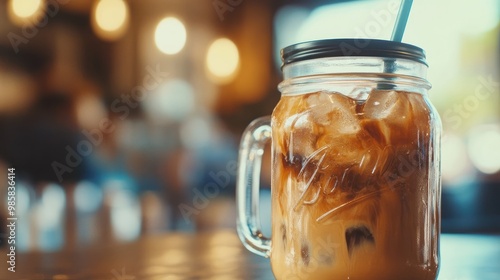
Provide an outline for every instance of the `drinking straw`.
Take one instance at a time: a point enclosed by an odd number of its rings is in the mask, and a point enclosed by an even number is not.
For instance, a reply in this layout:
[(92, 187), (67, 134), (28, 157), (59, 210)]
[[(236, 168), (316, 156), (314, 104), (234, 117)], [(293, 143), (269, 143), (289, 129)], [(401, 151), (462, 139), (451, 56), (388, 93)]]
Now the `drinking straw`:
[(401, 42), (402, 40), (405, 29), (407, 23), (413, 0), (402, 0), (398, 14), (393, 31), (391, 39), (393, 41)]

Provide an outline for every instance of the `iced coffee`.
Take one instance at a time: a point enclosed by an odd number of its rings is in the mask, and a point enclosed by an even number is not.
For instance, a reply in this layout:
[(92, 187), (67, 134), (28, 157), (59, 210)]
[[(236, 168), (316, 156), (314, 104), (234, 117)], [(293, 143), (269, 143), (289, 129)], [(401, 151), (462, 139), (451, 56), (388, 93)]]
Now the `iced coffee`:
[(439, 181), (434, 172), (438, 159), (434, 158), (435, 132), (432, 125), (434, 120), (426, 97), (419, 93), (379, 89), (374, 89), (362, 98), (326, 91), (295, 95), (283, 95), (272, 116), (273, 171), (272, 188), (272, 237), (271, 260), (273, 272), (277, 279), (371, 279), (406, 279), (436, 279), (438, 264), (437, 253), (439, 226), (438, 202), (435, 188), (429, 186)]

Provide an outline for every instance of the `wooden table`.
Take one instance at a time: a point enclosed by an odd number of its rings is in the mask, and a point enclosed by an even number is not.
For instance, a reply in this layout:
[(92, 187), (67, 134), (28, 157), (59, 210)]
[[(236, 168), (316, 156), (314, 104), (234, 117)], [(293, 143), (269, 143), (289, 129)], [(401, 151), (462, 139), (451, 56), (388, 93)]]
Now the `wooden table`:
[[(13, 273), (8, 272), (5, 260), (6, 254), (5, 250), (0, 251), (1, 268), (0, 279), (27, 279), (31, 280), (46, 279), (62, 280), (71, 279), (141, 280), (218, 279), (216, 280), (256, 279), (269, 280), (274, 279), (267, 259), (256, 256), (245, 250), (234, 232), (221, 231), (212, 233), (196, 234), (178, 233), (147, 237), (133, 243), (121, 244), (110, 244), (54, 253), (37, 253), (19, 254), (17, 260), (17, 272)], [(500, 280), (500, 236), (472, 235), (451, 235), (443, 234), (441, 243), (442, 265), (439, 280)]]

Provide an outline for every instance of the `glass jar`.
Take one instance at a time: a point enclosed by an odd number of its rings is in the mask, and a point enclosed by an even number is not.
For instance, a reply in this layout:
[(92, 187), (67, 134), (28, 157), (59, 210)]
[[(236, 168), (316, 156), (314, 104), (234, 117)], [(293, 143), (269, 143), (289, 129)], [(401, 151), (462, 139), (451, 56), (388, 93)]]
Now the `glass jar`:
[[(284, 81), (278, 86), (282, 96), (271, 117), (256, 119), (245, 131), (241, 142), (237, 186), (238, 219), (237, 224), (238, 233), (245, 246), (253, 252), (270, 258), (274, 275), (278, 279), (437, 279), (439, 258), (440, 208), (441, 185), (440, 178), (440, 146), (441, 120), (426, 95), (431, 86), (426, 79), (427, 66), (424, 51), (416, 46), (390, 41), (362, 39), (338, 39), (316, 41), (296, 44), (282, 50)], [(270, 139), (272, 146), (272, 241), (261, 233), (258, 209), (259, 175), (263, 148)]]

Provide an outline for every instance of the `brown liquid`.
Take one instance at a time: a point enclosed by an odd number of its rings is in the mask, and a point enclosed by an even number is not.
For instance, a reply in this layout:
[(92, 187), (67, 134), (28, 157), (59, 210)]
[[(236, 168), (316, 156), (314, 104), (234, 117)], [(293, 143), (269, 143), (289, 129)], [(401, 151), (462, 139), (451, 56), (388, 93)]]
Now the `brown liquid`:
[(272, 269), (277, 279), (436, 279), (438, 260), (439, 207), (436, 192), (435, 166), (432, 151), (435, 141), (435, 132), (431, 129), (432, 115), (423, 96), (415, 93), (376, 90), (364, 101), (357, 101), (338, 93), (321, 92), (304, 95), (282, 97), (273, 114), (273, 169), (272, 192), (273, 206)]

